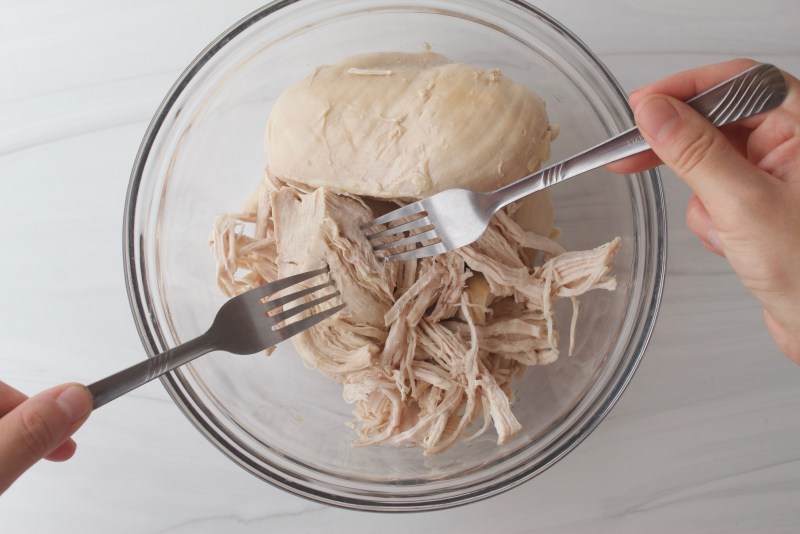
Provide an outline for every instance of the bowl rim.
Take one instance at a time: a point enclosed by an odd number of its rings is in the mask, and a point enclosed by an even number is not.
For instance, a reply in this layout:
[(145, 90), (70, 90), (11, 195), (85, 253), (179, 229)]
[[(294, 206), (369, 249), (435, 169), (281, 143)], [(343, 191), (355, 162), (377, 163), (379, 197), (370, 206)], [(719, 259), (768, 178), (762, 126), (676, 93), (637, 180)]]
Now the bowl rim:
[[(653, 287), (647, 313), (637, 328), (640, 334), (633, 350), (635, 355), (625, 367), (617, 370), (622, 379), (607, 385), (614, 390), (601, 398), (603, 402), (593, 407), (589, 416), (582, 416), (576, 425), (565, 432), (566, 438), (536, 462), (510, 468), (511, 476), (504, 477), (496, 484), (469, 489), (456, 495), (419, 501), (386, 501), (348, 497), (320, 490), (282, 476), (275, 469), (266, 474), (243, 450), (237, 451), (223, 445), (217, 437), (219, 433), (208, 426), (205, 421), (216, 418), (207, 412), (200, 414), (201, 403), (192, 389), (180, 373), (172, 372), (162, 376), (160, 380), (171, 397), (191, 423), (218, 449), (246, 470), (274, 486), (310, 500), (348, 509), (382, 512), (413, 512), (449, 508), (474, 502), (505, 492), (542, 473), (575, 448), (598, 426), (618, 400), (637, 370), (654, 330), (664, 288), (667, 257), (667, 218), (663, 188), (658, 168), (641, 173), (650, 176), (647, 181), (652, 189), (655, 227), (649, 232), (657, 238), (654, 242)], [(166, 342), (159, 327), (148, 311), (154, 306), (148, 291), (147, 269), (142, 262), (146, 256), (144, 250), (137, 250), (136, 230), (138, 197), (147, 161), (161, 127), (181, 94), (209, 61), (230, 41), (266, 17), (301, 0), (275, 0), (243, 17), (224, 31), (200, 52), (183, 71), (164, 97), (148, 126), (135, 158), (126, 195), (123, 224), (123, 256), (125, 280), (129, 303), (137, 330), (148, 357), (153, 357)], [(525, 0), (504, 0), (533, 14), (560, 32), (591, 60), (620, 98), (627, 103), (627, 95), (612, 73), (581, 39), (553, 17)], [(628, 105), (627, 113), (632, 119), (632, 111)]]

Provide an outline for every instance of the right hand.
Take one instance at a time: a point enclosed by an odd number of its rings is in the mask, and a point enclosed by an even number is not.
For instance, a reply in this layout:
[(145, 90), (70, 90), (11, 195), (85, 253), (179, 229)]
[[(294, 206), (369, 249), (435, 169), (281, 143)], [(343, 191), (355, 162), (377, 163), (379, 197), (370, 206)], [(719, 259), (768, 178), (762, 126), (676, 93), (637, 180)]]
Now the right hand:
[(629, 173), (642, 171), (663, 162), (678, 174), (694, 192), (686, 212), (686, 224), (709, 250), (727, 258), (743, 283), (763, 306), (767, 326), (777, 345), (791, 359), (800, 364), (800, 81), (784, 72), (789, 89), (787, 97), (779, 108), (720, 129), (716, 128), (682, 101), (715, 85), (755, 64), (749, 60), (737, 60), (680, 73), (635, 91), (629, 98), (639, 129), (653, 150), (608, 166), (614, 172)]

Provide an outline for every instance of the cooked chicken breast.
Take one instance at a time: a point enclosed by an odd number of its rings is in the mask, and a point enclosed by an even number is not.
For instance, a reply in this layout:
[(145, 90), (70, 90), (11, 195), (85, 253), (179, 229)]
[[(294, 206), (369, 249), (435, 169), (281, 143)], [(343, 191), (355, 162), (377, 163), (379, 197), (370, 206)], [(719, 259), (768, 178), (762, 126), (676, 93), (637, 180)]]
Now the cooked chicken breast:
[(544, 102), (533, 92), (509, 79), (497, 70), (488, 71), (468, 65), (454, 63), (439, 54), (426, 51), (418, 53), (378, 53), (355, 56), (332, 65), (319, 67), (306, 78), (286, 90), (279, 98), (270, 115), (265, 141), (271, 173), (288, 182), (370, 197), (417, 199), (448, 188), (461, 187), (480, 190), (491, 190), (529, 174), (550, 157), (550, 142), (557, 130), (549, 125)]
[[(495, 427), (500, 445), (522, 428), (512, 412), (512, 382), (530, 366), (549, 364), (559, 357), (559, 338), (552, 305), (557, 298), (570, 298), (577, 314), (577, 296), (595, 289), (614, 290), (616, 283), (610, 273), (619, 238), (588, 252), (566, 252), (553, 238), (553, 211), (548, 194), (535, 195), (498, 213), (484, 235), (472, 245), (436, 257), (397, 263), (379, 262), (359, 226), (373, 217), (373, 198), (407, 200), (452, 187), (492, 190), (537, 168), (548, 156), (555, 129), (549, 125), (543, 103), (536, 95), (498, 73), (452, 63), (441, 55), (425, 52), (417, 54), (387, 53), (353, 57), (329, 67), (322, 67), (281, 95), (271, 115), (266, 140), (269, 162), (263, 182), (247, 202), (242, 213), (219, 217), (210, 241), (217, 261), (217, 281), (226, 294), (233, 295), (275, 279), (328, 265), (346, 306), (342, 312), (291, 339), (306, 364), (342, 384), (344, 399), (353, 404), (358, 445), (378, 444), (421, 447), (428, 456)], [(574, 344), (575, 320), (570, 330), (570, 352)]]

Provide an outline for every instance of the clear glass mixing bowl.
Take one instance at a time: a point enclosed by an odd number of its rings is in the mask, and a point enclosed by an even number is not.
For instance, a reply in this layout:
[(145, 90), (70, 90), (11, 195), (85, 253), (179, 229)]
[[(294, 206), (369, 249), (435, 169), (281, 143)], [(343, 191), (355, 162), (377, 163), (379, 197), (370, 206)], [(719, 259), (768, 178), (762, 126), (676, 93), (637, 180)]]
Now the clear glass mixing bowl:
[[(215, 284), (215, 268), (207, 243), (213, 221), (222, 212), (237, 212), (260, 179), (266, 160), (261, 141), (270, 110), (280, 92), (315, 68), (352, 54), (379, 51), (420, 51), (425, 43), (455, 61), (498, 69), (535, 90), (546, 101), (551, 121), (562, 126), (552, 159), (564, 158), (632, 125), (625, 96), (612, 76), (583, 43), (550, 17), (522, 1), (420, 0), (405, 2), (370, 0), (303, 0), (274, 2), (243, 19), (206, 48), (186, 70), (163, 101), (146, 134), (134, 166), (125, 213), (125, 269), (133, 312), (146, 349), (151, 356), (203, 333), (225, 299)], [(481, 499), (520, 484), (552, 465), (584, 439), (613, 406), (637, 367), (653, 328), (663, 284), (666, 236), (665, 209), (657, 171), (624, 177), (599, 170), (552, 188), (561, 240), (568, 249), (589, 249), (620, 235), (624, 241), (614, 264), (620, 287), (615, 292), (597, 291), (582, 298), (576, 353), (548, 366), (532, 368), (516, 384), (514, 411), (524, 429), (501, 448), (493, 432), (434, 457), (424, 457), (419, 450), (381, 447), (353, 448), (354, 431), (346, 426), (352, 415), (338, 385), (303, 366), (291, 343), (283, 343), (271, 357), (213, 353), (163, 378), (164, 385), (185, 414), (212, 443), (245, 469), (280, 488), (326, 503), (369, 510), (417, 510), (441, 508)]]

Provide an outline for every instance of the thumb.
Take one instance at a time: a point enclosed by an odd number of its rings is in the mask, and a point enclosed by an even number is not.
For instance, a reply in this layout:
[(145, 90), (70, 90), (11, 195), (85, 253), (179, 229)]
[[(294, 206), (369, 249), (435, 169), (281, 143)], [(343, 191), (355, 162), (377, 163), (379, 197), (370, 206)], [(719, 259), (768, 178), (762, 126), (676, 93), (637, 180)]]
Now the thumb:
[(739, 153), (720, 130), (689, 106), (671, 97), (663, 95), (650, 95), (642, 100), (636, 107), (635, 115), (639, 129), (657, 156), (689, 185), (701, 200), (715, 222), (721, 223), (734, 211), (760, 209), (772, 187), (771, 177), (753, 165)]
[(13, 481), (39, 460), (53, 451), (81, 426), (92, 410), (92, 396), (86, 387), (79, 384), (64, 384), (35, 395), (18, 406), (0, 420), (0, 494), (9, 487)]

